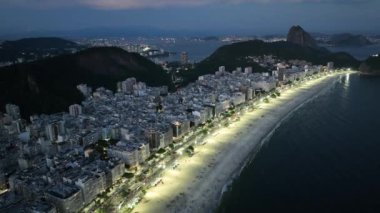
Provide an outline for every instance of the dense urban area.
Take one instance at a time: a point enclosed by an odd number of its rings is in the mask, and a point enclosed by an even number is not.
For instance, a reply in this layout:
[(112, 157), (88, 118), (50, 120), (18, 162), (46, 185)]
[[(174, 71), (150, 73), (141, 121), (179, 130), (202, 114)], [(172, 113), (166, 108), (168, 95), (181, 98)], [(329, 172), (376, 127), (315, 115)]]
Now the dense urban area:
[(215, 74), (200, 76), (197, 81), (174, 92), (168, 92), (168, 87), (150, 87), (134, 78), (129, 78), (117, 84), (117, 93), (103, 88), (93, 89), (82, 83), (76, 87), (86, 98), (82, 103), (70, 105), (68, 112), (45, 115), (32, 115), (28, 121), (20, 117), (20, 108), (12, 103), (6, 104), (6, 113), (0, 113), (0, 209), (7, 212), (30, 210), (37, 212), (75, 212), (80, 211), (91, 212), (95, 211), (104, 212), (114, 211), (119, 209), (130, 210), (137, 204), (149, 187), (153, 187), (160, 182), (160, 174), (166, 169), (176, 169), (177, 165), (176, 158), (181, 155), (192, 156), (197, 145), (205, 143), (202, 138), (222, 126), (226, 126), (239, 119), (240, 114), (248, 110), (254, 110), (258, 103), (266, 102), (281, 95), (282, 90), (307, 79), (335, 70), (332, 61), (327, 66), (313, 65), (305, 61), (295, 60), (286, 61), (270, 56), (248, 58), (273, 71), (269, 73), (256, 73), (249, 67), (243, 68), (239, 67), (230, 73), (222, 65)]

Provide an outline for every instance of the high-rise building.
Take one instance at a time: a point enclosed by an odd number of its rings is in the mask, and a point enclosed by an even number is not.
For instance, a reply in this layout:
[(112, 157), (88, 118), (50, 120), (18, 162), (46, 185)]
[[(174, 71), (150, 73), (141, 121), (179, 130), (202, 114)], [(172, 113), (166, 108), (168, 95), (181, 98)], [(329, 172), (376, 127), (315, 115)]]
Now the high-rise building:
[(334, 68), (334, 62), (329, 62), (328, 61), (327, 66), (328, 71), (332, 71)]
[(286, 81), (286, 72), (285, 74), (286, 70), (284, 68), (280, 68), (278, 71), (278, 80), (281, 81)]
[(188, 63), (188, 53), (186, 52), (182, 52), (181, 55), (181, 64), (183, 65), (187, 65)]
[(15, 119), (20, 119), (21, 115), (20, 117), (20, 109), (17, 105), (11, 104), (6, 104), (5, 109), (6, 107), (6, 113), (14, 119), (17, 120)]
[(76, 212), (83, 207), (84, 203), (84, 199), (82, 195), (81, 190), (79, 187), (67, 184), (57, 184), (50, 188), (45, 195), (46, 195), (46, 199), (54, 204), (58, 210), (58, 212), (68, 213), (69, 212)]
[(161, 148), (165, 146), (164, 137), (164, 133), (163, 135), (160, 131), (153, 128), (150, 128), (145, 131), (145, 136), (147, 140), (149, 143), (150, 149), (154, 150), (157, 149)]
[(220, 66), (219, 68), (219, 72), (225, 72), (226, 71), (225, 66)]
[(253, 70), (252, 67), (245, 67), (244, 72), (246, 74), (251, 74)]
[(82, 106), (77, 104), (75, 104), (70, 106), (69, 107), (69, 114), (76, 117), (82, 114)]
[(120, 90), (125, 93), (130, 94), (134, 93), (133, 92), (134, 86), (137, 82), (135, 78), (129, 78), (124, 81), (120, 83), (122, 84), (119, 86), (121, 86)]
[(61, 136), (65, 134), (65, 129), (64, 125), (65, 123), (64, 121), (61, 121), (53, 123), (47, 125), (45, 129), (46, 137), (47, 135), (48, 140), (53, 141), (55, 141), (54, 142), (58, 140), (58, 136)]
[(77, 85), (77, 89), (86, 97), (90, 96), (92, 92), (92, 88), (89, 87), (85, 84), (79, 84), (81, 85)]

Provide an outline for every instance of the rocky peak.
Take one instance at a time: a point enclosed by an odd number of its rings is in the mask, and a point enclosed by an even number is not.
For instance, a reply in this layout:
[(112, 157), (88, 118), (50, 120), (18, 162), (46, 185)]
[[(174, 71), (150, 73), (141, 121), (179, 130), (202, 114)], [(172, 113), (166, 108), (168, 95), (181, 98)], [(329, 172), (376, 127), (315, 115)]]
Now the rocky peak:
[(306, 47), (318, 48), (318, 46), (315, 40), (311, 36), (310, 34), (305, 31), (302, 27), (297, 25), (298, 26), (292, 26), (289, 31), (287, 36), (287, 40), (288, 42), (300, 45)]

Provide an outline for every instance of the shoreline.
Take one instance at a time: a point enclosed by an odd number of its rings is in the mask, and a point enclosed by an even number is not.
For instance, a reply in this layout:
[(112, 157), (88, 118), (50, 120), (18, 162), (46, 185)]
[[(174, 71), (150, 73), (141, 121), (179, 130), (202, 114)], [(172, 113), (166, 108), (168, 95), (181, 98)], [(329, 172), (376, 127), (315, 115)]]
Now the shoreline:
[(162, 178), (163, 184), (157, 186), (149, 189), (141, 201), (132, 212), (211, 212), (217, 209), (225, 193), (233, 182), (241, 173), (247, 164), (251, 163), (264, 144), (268, 141), (277, 129), (299, 109), (308, 103), (329, 90), (339, 78), (339, 77), (347, 73), (335, 73), (315, 80), (308, 81), (296, 88), (283, 92), (280, 97), (274, 99), (270, 98), (271, 102), (267, 104), (263, 103), (260, 107), (252, 112), (248, 112), (241, 116), (240, 120), (227, 127), (222, 128), (218, 130), (213, 134), (206, 137), (207, 143), (201, 146), (197, 146), (195, 155), (190, 158), (185, 156), (178, 159), (179, 165), (176, 170), (168, 169), (162, 174)]
[(338, 79), (334, 79), (336, 80), (330, 84), (328, 88), (324, 88), (318, 92), (318, 93), (306, 100), (301, 104), (289, 112), (282, 118), (279, 121), (273, 128), (265, 137), (261, 139), (261, 141), (259, 145), (253, 149), (250, 155), (247, 160), (243, 163), (241, 169), (240, 167), (239, 172), (234, 175), (229, 182), (225, 184), (221, 193), (220, 200), (219, 204), (218, 202), (218, 207), (220, 206), (220, 202), (222, 202), (224, 194), (229, 192), (232, 188), (229, 188), (233, 183), (237, 177), (239, 177), (247, 165), (252, 163), (255, 160), (256, 156), (260, 151), (263, 146), (268, 142), (269, 142), (273, 135), (283, 124), (285, 122), (293, 116), (295, 112), (296, 112), (307, 104), (311, 102), (315, 99), (322, 95), (323, 95), (328, 92)]
[(365, 77), (380, 77), (380, 72), (378, 71), (374, 71), (376, 72), (359, 72), (359, 75)]

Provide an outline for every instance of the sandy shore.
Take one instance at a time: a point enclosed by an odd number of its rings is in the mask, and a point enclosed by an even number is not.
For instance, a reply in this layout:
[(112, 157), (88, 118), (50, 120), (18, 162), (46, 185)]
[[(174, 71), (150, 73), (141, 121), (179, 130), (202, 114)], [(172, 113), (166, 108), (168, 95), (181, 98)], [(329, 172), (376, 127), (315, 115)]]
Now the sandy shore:
[(192, 157), (185, 156), (178, 159), (179, 166), (175, 170), (169, 169), (163, 173), (162, 179), (164, 183), (148, 190), (142, 201), (136, 207), (133, 212), (147, 213), (154, 212), (195, 212), (199, 213), (206, 212), (211, 212), (218, 206), (224, 186), (231, 180), (234, 175), (238, 174), (244, 164), (261, 146), (281, 123), (285, 119), (306, 102), (330, 89), (334, 85), (333, 82), (337, 80), (340, 74), (333, 74), (333, 75), (310, 81), (297, 88), (292, 89), (282, 93), (280, 98), (274, 99), (270, 98), (270, 103), (266, 104), (261, 104), (260, 109), (250, 112), (245, 113), (239, 121), (226, 128), (222, 128), (215, 133), (206, 138), (207, 142), (205, 145), (197, 146), (195, 150), (196, 154)]

